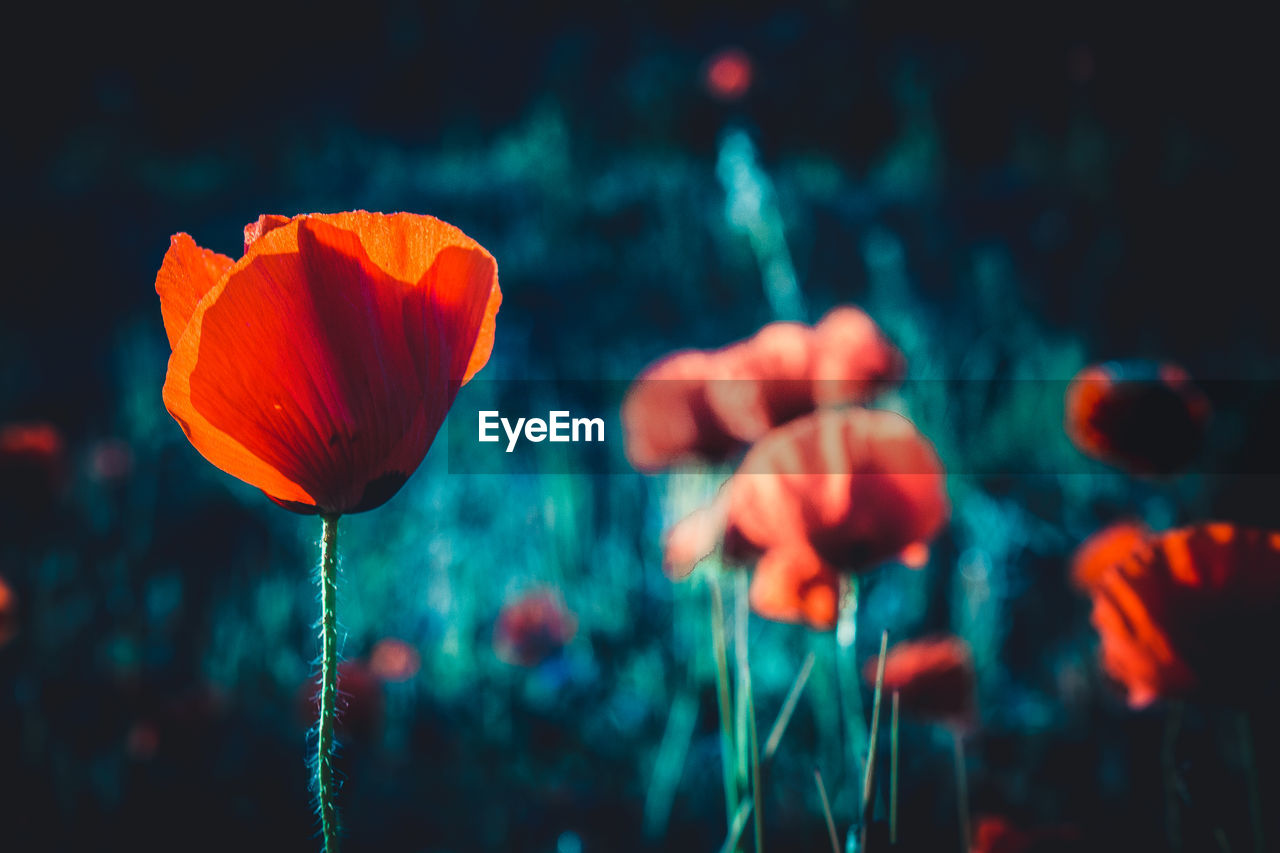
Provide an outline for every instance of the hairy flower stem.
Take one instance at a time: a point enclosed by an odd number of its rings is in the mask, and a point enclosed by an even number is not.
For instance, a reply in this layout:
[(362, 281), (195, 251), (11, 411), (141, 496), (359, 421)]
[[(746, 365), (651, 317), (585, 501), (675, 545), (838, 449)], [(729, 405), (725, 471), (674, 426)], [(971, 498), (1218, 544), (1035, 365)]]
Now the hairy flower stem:
[(322, 615), (321, 620), (322, 654), (317, 737), (316, 785), (324, 853), (339, 853), (338, 829), (333, 776), (334, 736), (336, 717), (337, 673), (336, 583), (337, 571), (337, 516), (324, 516), (321, 546), (320, 583)]

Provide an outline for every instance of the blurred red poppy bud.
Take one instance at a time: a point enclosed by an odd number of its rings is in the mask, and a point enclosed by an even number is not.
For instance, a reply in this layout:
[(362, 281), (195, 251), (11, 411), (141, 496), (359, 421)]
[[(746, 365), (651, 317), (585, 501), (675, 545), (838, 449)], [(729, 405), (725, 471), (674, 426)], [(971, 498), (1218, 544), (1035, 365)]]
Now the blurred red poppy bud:
[(1197, 457), (1204, 443), (1210, 412), (1210, 404), (1185, 371), (1175, 365), (1138, 361), (1109, 363), (1085, 368), (1067, 386), (1065, 405), (1065, 430), (1083, 453), (1137, 475), (1169, 475), (1186, 467)]
[(65, 464), (65, 446), (60, 431), (50, 423), (33, 422), (7, 424), (0, 428), (0, 485), (5, 496), (4, 500), (24, 505), (43, 505), (52, 500), (63, 487), (66, 473)]
[[(975, 713), (975, 670), (970, 649), (964, 641), (954, 635), (899, 642), (886, 653), (883, 689), (888, 696), (897, 691), (903, 712), (934, 721), (963, 728), (973, 724)], [(863, 674), (868, 683), (875, 684), (878, 660), (867, 661)]]
[(527, 594), (503, 608), (495, 624), (494, 649), (499, 659), (508, 664), (525, 667), (535, 667), (562, 649), (576, 633), (577, 620), (552, 592), (541, 591)]
[(712, 55), (705, 65), (703, 72), (704, 85), (711, 96), (721, 101), (738, 101), (749, 92), (754, 76), (752, 61), (747, 53), (739, 48), (726, 48)]
[(420, 667), (420, 656), (416, 648), (402, 640), (388, 637), (377, 642), (369, 656), (369, 666), (372, 672), (383, 681), (396, 683), (408, 681), (416, 675)]
[(1095, 586), (1104, 572), (1112, 566), (1122, 562), (1144, 546), (1152, 531), (1137, 520), (1123, 520), (1112, 524), (1093, 534), (1078, 547), (1072, 559), (1070, 574), (1072, 584), (1079, 590), (1087, 592)]

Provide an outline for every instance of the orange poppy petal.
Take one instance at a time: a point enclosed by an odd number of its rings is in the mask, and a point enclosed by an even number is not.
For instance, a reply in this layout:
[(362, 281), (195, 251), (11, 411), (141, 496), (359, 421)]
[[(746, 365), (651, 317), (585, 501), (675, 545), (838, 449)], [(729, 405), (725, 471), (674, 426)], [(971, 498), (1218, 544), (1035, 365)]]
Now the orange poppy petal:
[(341, 513), (373, 508), (394, 494), (418, 465), (443, 421), (473, 351), (496, 275), (491, 255), (476, 247), (443, 246), (418, 281), (399, 280), (371, 258), (359, 234), (330, 224), (327, 217), (302, 217), (262, 234), (222, 283), (201, 302), (172, 359), (164, 399), (198, 450), (223, 470), (258, 487), (280, 503), (312, 505), (324, 512)]
[(187, 233), (180, 233), (172, 236), (170, 247), (166, 253), (156, 279), (156, 290), (160, 298), (163, 321), (171, 349), (175, 348), (198, 303), (218, 282), (234, 262), (231, 258), (200, 247)]

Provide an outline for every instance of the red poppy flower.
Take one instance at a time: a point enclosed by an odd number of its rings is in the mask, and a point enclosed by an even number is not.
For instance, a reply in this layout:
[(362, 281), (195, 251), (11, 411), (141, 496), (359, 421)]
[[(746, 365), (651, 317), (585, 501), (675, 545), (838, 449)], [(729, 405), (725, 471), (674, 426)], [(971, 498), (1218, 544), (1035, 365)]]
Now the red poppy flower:
[(17, 630), (17, 600), (14, 592), (4, 577), (0, 575), (0, 647), (4, 646), (16, 636)]
[(752, 61), (746, 52), (738, 48), (726, 48), (713, 55), (706, 64), (704, 70), (704, 81), (707, 91), (715, 98), (725, 101), (736, 101), (745, 96), (751, 87), (753, 76)]
[(577, 626), (576, 618), (567, 610), (558, 597), (549, 592), (535, 592), (526, 595), (503, 608), (495, 625), (494, 646), (496, 655), (505, 663), (526, 667), (536, 666), (561, 649), (575, 635)]
[(713, 462), (721, 461), (740, 449), (741, 443), (728, 433), (711, 410), (707, 400), (708, 380), (716, 378), (720, 366), (714, 354), (697, 351), (683, 351), (671, 355), (646, 368), (628, 390), (621, 411), (626, 455), (632, 466), (641, 471), (657, 471), (679, 464), (700, 460)]
[(1137, 520), (1124, 520), (1115, 523), (1093, 534), (1078, 547), (1072, 560), (1071, 579), (1074, 586), (1081, 591), (1088, 591), (1094, 587), (1105, 571), (1115, 564), (1122, 562), (1144, 546), (1152, 531)]
[(726, 554), (740, 559), (781, 546), (805, 541), (826, 562), (847, 573), (866, 570), (904, 550), (909, 544), (928, 542), (941, 528), (950, 514), (942, 466), (931, 444), (904, 417), (888, 411), (856, 408), (815, 413), (774, 430), (753, 447), (728, 485), (729, 511), (725, 540)]
[(752, 337), (715, 351), (681, 351), (648, 367), (634, 382), (623, 403), (622, 414), (628, 459), (637, 470), (652, 471), (695, 460), (721, 462), (775, 427), (813, 411), (816, 407), (869, 402), (878, 393), (901, 378), (904, 363), (900, 354), (865, 313), (847, 305), (830, 311), (816, 327), (783, 322), (766, 324)]
[(374, 646), (369, 658), (369, 669), (383, 681), (396, 683), (408, 681), (417, 673), (420, 667), (420, 656), (416, 648), (402, 640), (388, 637), (381, 640)]
[(902, 357), (866, 313), (850, 305), (833, 309), (815, 327), (785, 322), (769, 323), (750, 338), (720, 351), (719, 381), (710, 384), (706, 395), (711, 409), (728, 432), (746, 444), (757, 440), (771, 429), (823, 406), (870, 402), (881, 390), (901, 380), (904, 364)]
[(165, 327), (172, 350), (163, 401), (196, 449), (218, 468), (258, 488), (281, 505), (298, 512), (335, 515), (372, 509), (392, 497), (423, 459), (458, 390), (489, 358), (501, 295), (493, 256), (457, 229), (432, 217), (402, 213), (387, 215), (359, 212), (293, 217), (265, 216), (245, 229), (245, 255), (238, 261), (198, 247), (187, 234), (175, 235), (156, 280)]
[(1204, 442), (1210, 410), (1208, 402), (1183, 369), (1173, 365), (1136, 361), (1107, 363), (1086, 368), (1075, 377), (1067, 388), (1065, 406), (1065, 430), (1076, 445), (1086, 454), (1136, 474), (1167, 475), (1186, 467), (1198, 454)]
[(63, 485), (65, 477), (65, 447), (60, 431), (51, 424), (39, 422), (7, 424), (0, 428), (0, 482), (6, 502), (11, 501), (24, 507), (34, 504), (43, 504), (55, 497)]
[(1280, 533), (1240, 527), (1225, 523), (1208, 523), (1158, 534), (1105, 570), (1091, 588), (1093, 605), (1092, 618), (1101, 640), (1102, 667), (1125, 690), (1131, 707), (1142, 708), (1161, 698), (1181, 697), (1199, 693), (1231, 704), (1275, 690), (1276, 678), (1258, 670), (1258, 662), (1280, 643), (1280, 626), (1275, 617), (1280, 610)]
[(971, 853), (1047, 853), (1079, 849), (1079, 833), (1070, 827), (1056, 827), (1027, 830), (1020, 827), (1006, 817), (989, 815), (976, 818)]
[(826, 562), (803, 541), (776, 546), (766, 551), (755, 564), (748, 597), (752, 608), (760, 616), (774, 621), (804, 624), (816, 630), (832, 630), (836, 625), (839, 590), (839, 577), (835, 568)]
[[(961, 726), (971, 724), (974, 712), (975, 671), (968, 644), (956, 636), (942, 636), (898, 643), (887, 651), (885, 662), (884, 689), (888, 695), (899, 692), (902, 711), (940, 722)], [(878, 660), (868, 660), (863, 677), (870, 683), (875, 683)]]

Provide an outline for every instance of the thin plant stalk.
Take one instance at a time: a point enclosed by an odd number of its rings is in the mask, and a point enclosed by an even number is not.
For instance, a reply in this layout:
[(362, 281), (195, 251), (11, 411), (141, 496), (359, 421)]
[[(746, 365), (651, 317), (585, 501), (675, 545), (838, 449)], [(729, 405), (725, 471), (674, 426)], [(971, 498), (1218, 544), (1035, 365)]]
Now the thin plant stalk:
[(1165, 785), (1166, 815), (1166, 833), (1172, 850), (1178, 851), (1182, 849), (1181, 826), (1179, 800), (1179, 784), (1176, 754), (1177, 743), (1181, 728), (1184, 709), (1182, 702), (1176, 700), (1170, 704), (1166, 717), (1162, 751), (1162, 760)]
[(836, 828), (825, 786), (820, 771), (815, 767), (814, 776), (816, 785), (819, 795), (833, 853), (842, 853)]
[(737, 849), (753, 806), (751, 800), (744, 800), (731, 819), (725, 841), (720, 849), (722, 853), (734, 853)]
[(337, 551), (337, 516), (323, 516), (320, 571), (322, 656), (317, 731), (316, 783), (317, 799), (324, 853), (339, 853), (339, 838), (333, 772), (337, 687), (337, 638), (336, 605)]
[(961, 835), (961, 847), (962, 853), (968, 853), (971, 841), (971, 835), (967, 773), (962, 733), (957, 729), (952, 730), (954, 750), (956, 782), (957, 805), (960, 831)]
[(1258, 775), (1249, 712), (1243, 709), (1238, 716), (1240, 744), (1245, 772), (1254, 850), (1263, 853), (1266, 849)]
[(718, 713), (720, 722), (720, 748), (722, 763), (722, 775), (726, 806), (726, 819), (731, 827), (734, 820), (739, 798), (734, 758), (736, 752), (730, 718), (731, 701), (727, 658), (724, 608), (719, 576), (720, 566), (708, 563), (706, 573), (709, 596), (710, 627), (716, 680)]
[(736, 572), (734, 578), (734, 649), (737, 671), (734, 697), (735, 705), (735, 734), (737, 749), (737, 774), (739, 791), (747, 791), (750, 786), (750, 760), (748, 744), (750, 685), (748, 642), (749, 619), (748, 578), (744, 572)]
[(841, 695), (841, 706), (844, 713), (849, 779), (859, 779), (859, 764), (866, 750), (866, 727), (856, 655), (856, 626), (858, 603), (858, 580), (855, 576), (841, 575), (836, 636), (837, 650), (837, 672)]
[(761, 759), (762, 764), (767, 767), (771, 762), (793, 715), (801, 695), (812, 671), (816, 660), (816, 654), (811, 650), (806, 657), (792, 685), (766, 740)]
[(737, 666), (736, 701), (739, 791), (751, 790), (753, 808), (755, 848), (758, 853), (763, 851), (762, 796), (760, 784), (760, 768), (749, 654), (749, 620), (748, 577), (740, 572), (735, 578), (735, 653)]
[(874, 817), (876, 752), (878, 739), (878, 731), (882, 697), (885, 663), (887, 650), (888, 630), (883, 631), (878, 660), (867, 760), (862, 792), (862, 814), (860, 838), (860, 850), (866, 851), (870, 825)]
[(897, 844), (898, 810), (898, 779), (899, 757), (899, 721), (900, 693), (894, 690), (892, 700), (891, 734), (890, 738), (891, 747), (890, 774), (889, 830), (891, 846)]

